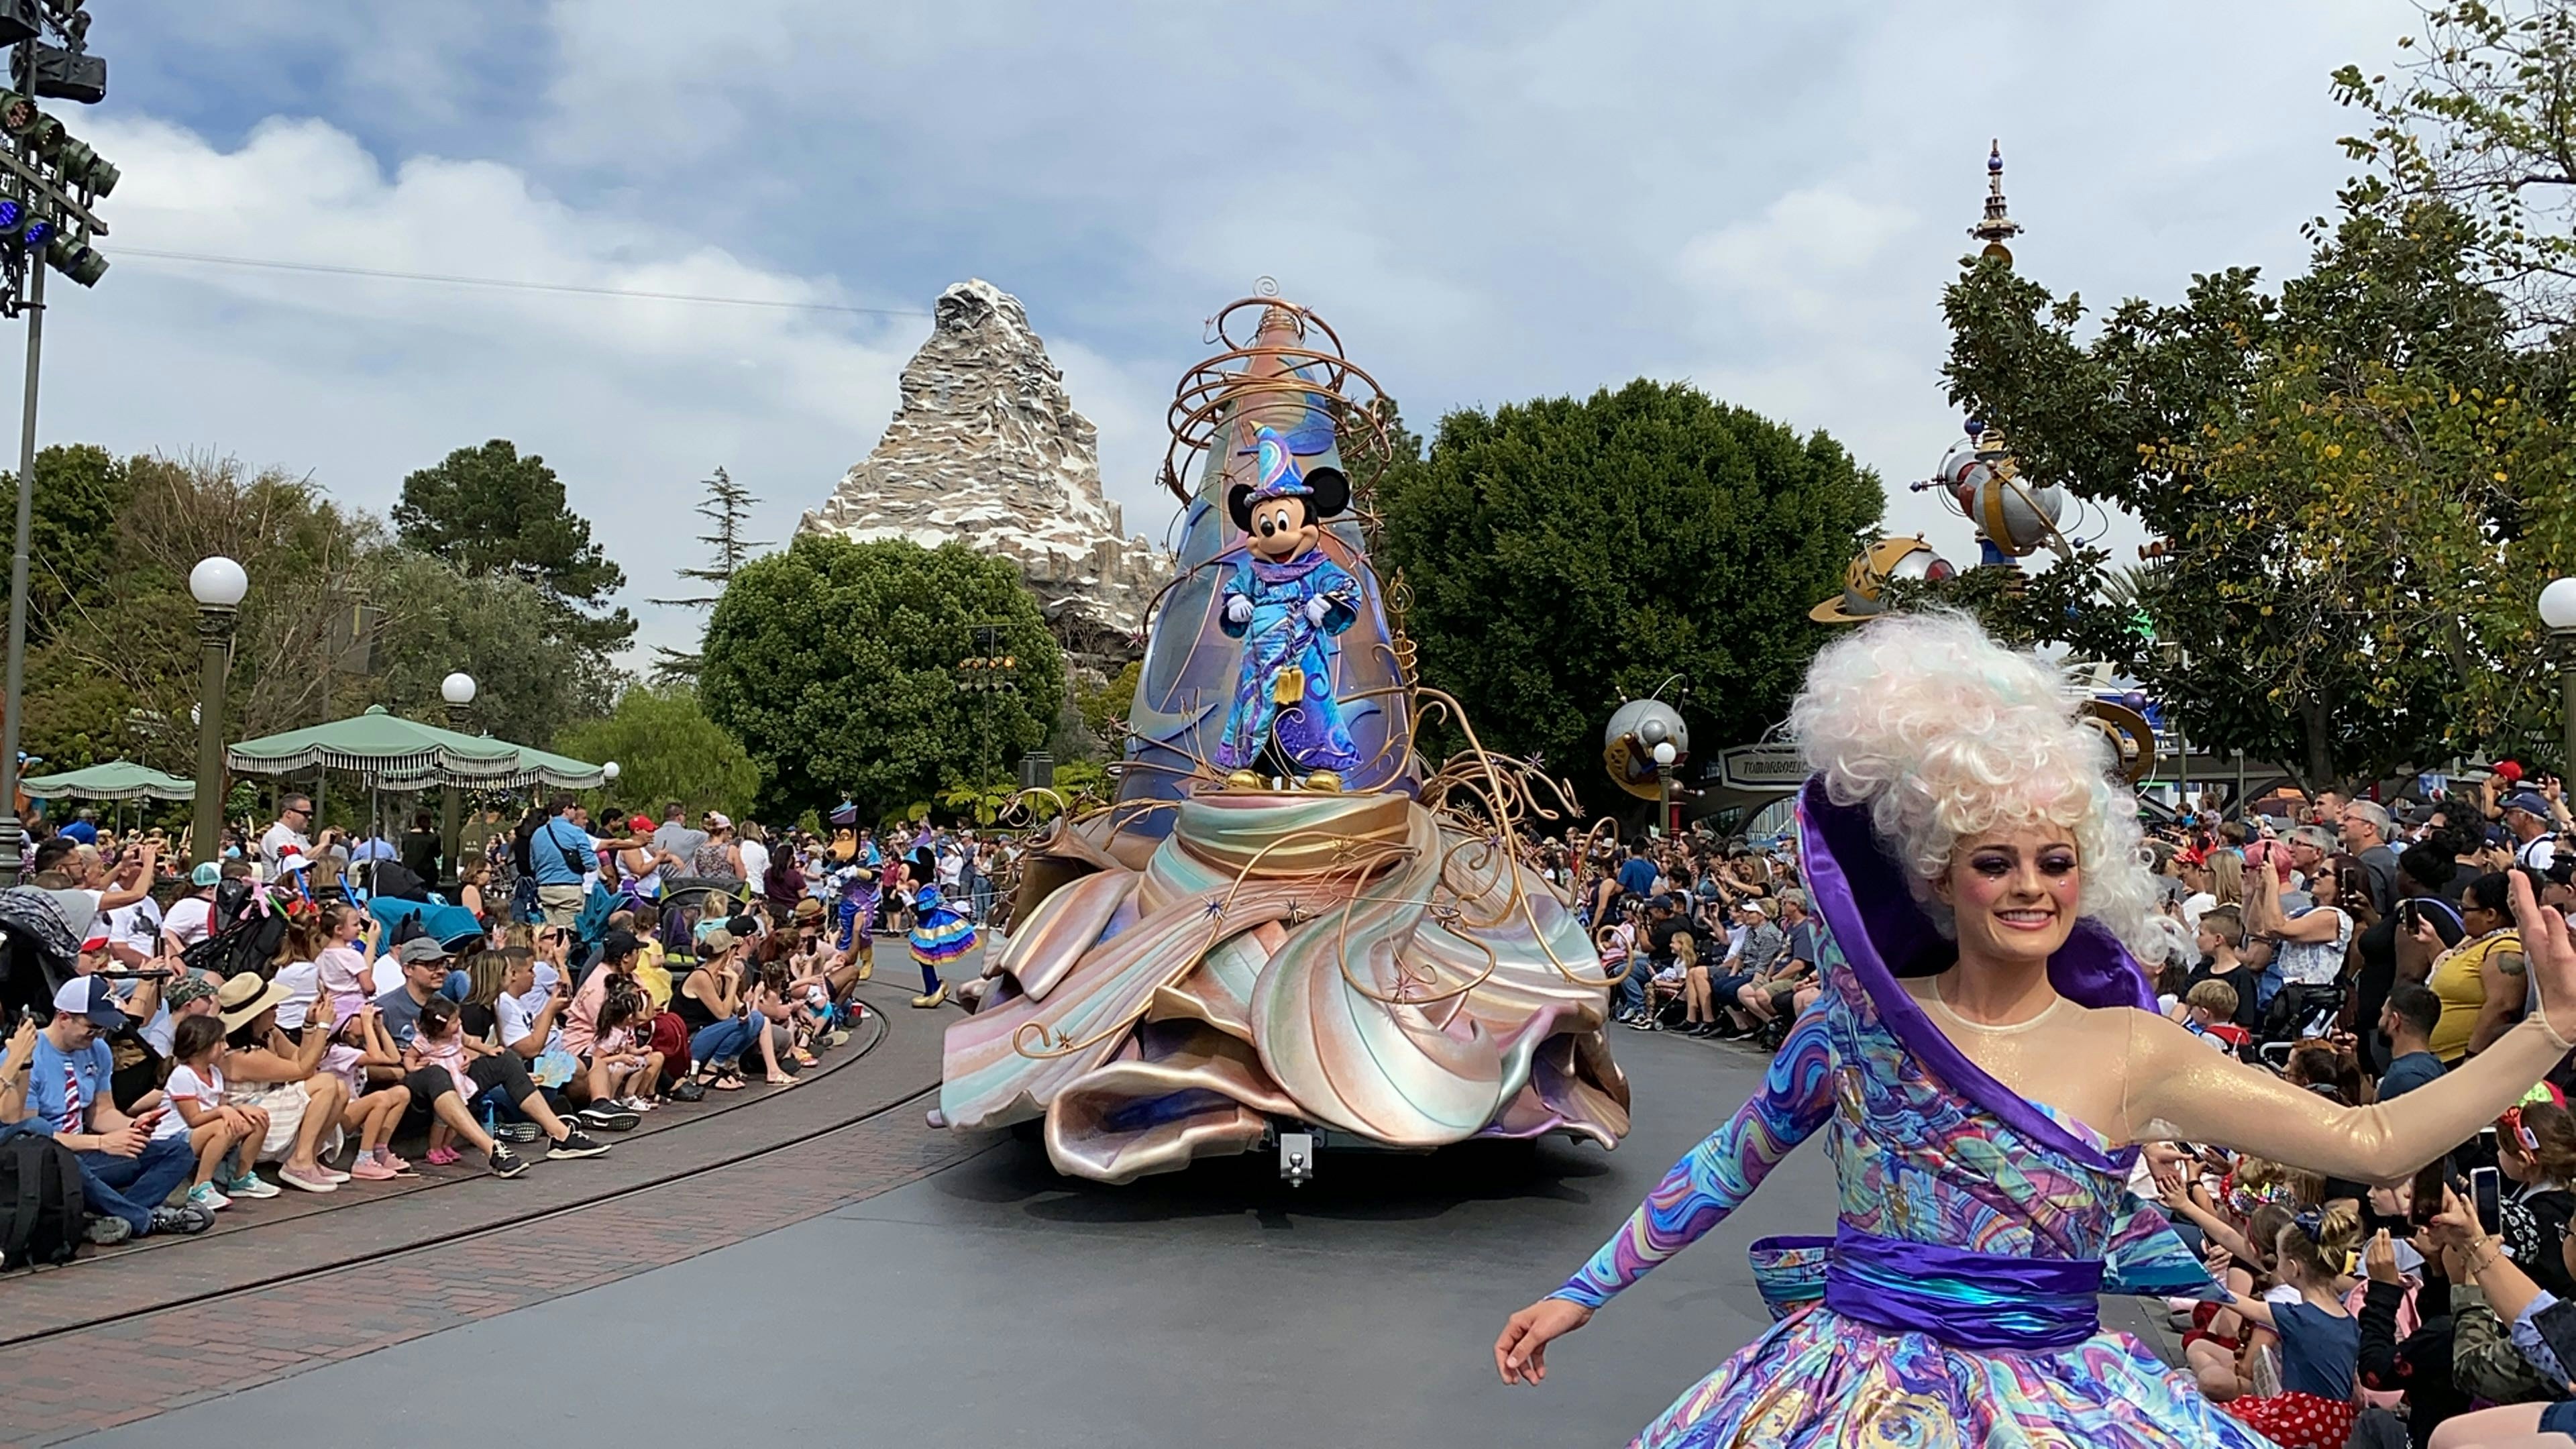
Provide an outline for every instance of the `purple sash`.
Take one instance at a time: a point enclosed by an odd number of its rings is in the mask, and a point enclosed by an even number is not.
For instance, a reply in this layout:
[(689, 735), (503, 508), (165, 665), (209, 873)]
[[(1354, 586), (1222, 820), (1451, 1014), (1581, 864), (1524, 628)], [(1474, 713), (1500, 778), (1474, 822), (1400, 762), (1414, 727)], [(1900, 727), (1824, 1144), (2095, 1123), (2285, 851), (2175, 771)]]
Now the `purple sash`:
[(1952, 1347), (1974, 1350), (2039, 1350), (2065, 1348), (2082, 1342), (2100, 1330), (2097, 1295), (2103, 1279), (2103, 1262), (2090, 1259), (2046, 1259), (1987, 1254), (1936, 1244), (1890, 1239), (1845, 1226), (1834, 1240), (1822, 1301), (1834, 1313), (1890, 1331), (1925, 1333)]

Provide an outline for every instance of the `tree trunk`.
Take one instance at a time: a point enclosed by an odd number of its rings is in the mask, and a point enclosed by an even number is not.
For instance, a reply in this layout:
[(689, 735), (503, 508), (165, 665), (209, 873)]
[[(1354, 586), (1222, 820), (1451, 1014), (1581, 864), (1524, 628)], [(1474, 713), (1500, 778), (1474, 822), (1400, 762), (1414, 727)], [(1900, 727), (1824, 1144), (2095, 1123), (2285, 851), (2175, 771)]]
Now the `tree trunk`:
[(2332, 787), (2336, 780), (2325, 704), (2315, 697), (2303, 697), (2299, 705), (2307, 756), (2302, 787), (2312, 801), (2319, 789)]

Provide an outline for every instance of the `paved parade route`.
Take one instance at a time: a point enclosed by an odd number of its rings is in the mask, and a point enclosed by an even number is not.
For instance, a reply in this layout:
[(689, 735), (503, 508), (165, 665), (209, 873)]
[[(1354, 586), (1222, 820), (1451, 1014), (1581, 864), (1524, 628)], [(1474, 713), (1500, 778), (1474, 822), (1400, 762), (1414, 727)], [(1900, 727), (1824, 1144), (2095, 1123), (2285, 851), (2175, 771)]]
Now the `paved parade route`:
[[(496, 1235), (454, 1275), (416, 1261), (369, 1284), (402, 1331), (343, 1359), (284, 1362), (269, 1383), (200, 1400), (78, 1442), (99, 1448), (239, 1442), (435, 1443), (493, 1435), (554, 1446), (721, 1443), (758, 1432), (825, 1432), (841, 1443), (1097, 1445), (1618, 1441), (1765, 1321), (1742, 1256), (1752, 1238), (1829, 1222), (1832, 1180), (1821, 1153), (1802, 1153), (1779, 1169), (1753, 1205), (1560, 1347), (1544, 1389), (1504, 1392), (1485, 1352), (1504, 1314), (1559, 1282), (1686, 1147), (1755, 1086), (1760, 1064), (1749, 1050), (1621, 1032), (1617, 1043), (1639, 1098), (1637, 1133), (1614, 1154), (1564, 1143), (1408, 1157), (1327, 1154), (1317, 1183), (1288, 1190), (1266, 1160), (1244, 1159), (1119, 1189), (1055, 1179), (1037, 1148), (1006, 1139), (968, 1157), (919, 1125), (918, 1105), (679, 1184)], [(163, 1316), (150, 1337), (213, 1355), (249, 1295)], [(512, 1292), (513, 1263), (543, 1272), (544, 1292)], [(91, 1358), (121, 1388), (153, 1379)], [(452, 1322), (423, 1322), (423, 1301), (451, 1310)], [(927, 1024), (898, 1008), (898, 1039)], [(326, 1277), (271, 1294), (323, 1294)], [(260, 1310), (294, 1318), (292, 1297)]]

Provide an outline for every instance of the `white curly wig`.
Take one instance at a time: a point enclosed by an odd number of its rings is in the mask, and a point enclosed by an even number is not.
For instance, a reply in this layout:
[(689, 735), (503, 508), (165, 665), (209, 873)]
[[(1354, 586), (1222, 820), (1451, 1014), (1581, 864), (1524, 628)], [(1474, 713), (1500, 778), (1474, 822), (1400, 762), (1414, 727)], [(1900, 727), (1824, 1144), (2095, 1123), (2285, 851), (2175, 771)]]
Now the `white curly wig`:
[(1995, 830), (2045, 823), (2070, 829), (2083, 863), (2080, 911), (2105, 927), (2143, 962), (2164, 961), (2172, 928), (2158, 910), (2133, 794), (2114, 780), (2111, 742), (2076, 715), (2080, 702), (2057, 668), (2037, 656), (2004, 649), (1963, 614), (1930, 612), (1875, 619), (1820, 651), (1791, 710), (1790, 727), (1807, 764), (1836, 805), (1866, 805), (1879, 843), (1903, 867), (1914, 894), (1945, 937), (1955, 935), (1955, 920), (1932, 890), (1961, 840)]

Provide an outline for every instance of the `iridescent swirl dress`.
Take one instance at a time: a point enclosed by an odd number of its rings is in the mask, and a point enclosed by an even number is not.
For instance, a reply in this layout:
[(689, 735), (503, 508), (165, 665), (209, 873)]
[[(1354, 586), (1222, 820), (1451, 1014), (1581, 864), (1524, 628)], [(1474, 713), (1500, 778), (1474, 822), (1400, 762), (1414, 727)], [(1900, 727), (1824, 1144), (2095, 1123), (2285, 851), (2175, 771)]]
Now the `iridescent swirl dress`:
[[(2135, 1148), (2112, 1150), (2085, 1125), (2020, 1098), (1966, 1058), (1937, 1029), (1892, 971), (1939, 950), (1931, 927), (1869, 835), (1865, 813), (1831, 806), (1813, 782), (1801, 798), (1800, 833), (1828, 992), (1798, 1023), (1772, 1063), (1763, 1091), (1674, 1168), (1625, 1227), (1555, 1296), (1594, 1307), (1706, 1232), (1751, 1194), (1774, 1163), (1821, 1129), (1841, 1183), (1837, 1231), (1831, 1239), (1765, 1239), (1754, 1246), (1756, 1281), (1781, 1321), (1673, 1403), (1637, 1437), (1636, 1446), (1934, 1446), (1938, 1445), (2259, 1446), (2269, 1442), (2201, 1397), (2188, 1374), (2170, 1370), (2135, 1339), (2099, 1327), (2096, 1293), (2206, 1295), (2216, 1288), (2161, 1215), (2127, 1190)], [(2109, 934), (2087, 920), (2050, 965), (2059, 994), (2086, 1006), (2152, 1005), (2137, 969)]]

